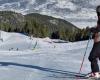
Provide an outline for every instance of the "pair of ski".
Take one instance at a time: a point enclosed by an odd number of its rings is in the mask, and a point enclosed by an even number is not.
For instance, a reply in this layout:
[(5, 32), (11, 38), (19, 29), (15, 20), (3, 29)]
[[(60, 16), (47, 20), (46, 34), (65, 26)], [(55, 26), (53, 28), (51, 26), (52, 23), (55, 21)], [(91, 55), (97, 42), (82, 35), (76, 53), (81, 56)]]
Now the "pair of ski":
[(87, 77), (87, 75), (76, 75), (77, 80), (78, 79), (89, 80), (100, 80), (100, 78), (91, 77)]

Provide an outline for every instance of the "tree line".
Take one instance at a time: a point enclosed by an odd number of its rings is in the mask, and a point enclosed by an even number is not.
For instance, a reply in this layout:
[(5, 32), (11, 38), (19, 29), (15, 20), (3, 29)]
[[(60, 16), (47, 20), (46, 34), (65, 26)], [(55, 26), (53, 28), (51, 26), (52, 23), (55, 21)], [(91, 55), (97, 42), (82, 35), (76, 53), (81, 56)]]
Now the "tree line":
[(29, 36), (40, 37), (40, 38), (49, 37), (53, 39), (60, 39), (70, 41), (74, 42), (72, 41), (80, 41), (89, 39), (89, 28), (88, 27), (86, 28), (73, 31), (66, 29), (63, 27), (61, 27), (57, 29), (48, 27), (47, 25), (42, 25), (36, 22), (31, 20), (32, 21), (27, 21), (25, 22), (23, 27), (20, 28), (16, 27), (11, 27), (11, 26), (10, 22), (9, 24), (0, 24), (1, 28), (1, 30), (3, 30), (9, 32), (16, 32), (24, 34)]
[(4, 11), (6, 12), (0, 12), (0, 29), (8, 32), (18, 32), (29, 36), (40, 37), (40, 38), (49, 37), (53, 39), (60, 39), (70, 41), (76, 41), (87, 40), (89, 37), (89, 27), (82, 29), (75, 28), (74, 26), (63, 20), (55, 19), (53, 20), (57, 22), (58, 22), (58, 26), (57, 24), (53, 24), (48, 21), (53, 18), (46, 16), (44, 16), (38, 15), (34, 17), (33, 16), (33, 15), (24, 16), (20, 14), (12, 12)]

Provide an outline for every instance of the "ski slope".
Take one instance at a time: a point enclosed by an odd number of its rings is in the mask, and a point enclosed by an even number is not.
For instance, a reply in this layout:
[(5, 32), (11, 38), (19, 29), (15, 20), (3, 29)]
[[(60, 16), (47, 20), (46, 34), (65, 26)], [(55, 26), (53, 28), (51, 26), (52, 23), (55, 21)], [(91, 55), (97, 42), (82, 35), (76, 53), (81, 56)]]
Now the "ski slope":
[[(30, 37), (23, 35), (19, 33), (10, 33), (2, 31), (1, 30), (0, 48), (0, 80), (74, 80), (78, 79), (72, 76), (76, 74), (80, 71), (79, 70), (82, 60), (83, 56), (85, 52), (87, 44), (87, 41), (74, 42), (62, 43), (54, 43), (53, 40), (52, 40), (48, 38), (38, 38)], [(91, 71), (90, 68), (90, 64), (88, 60), (88, 56), (93, 44), (93, 41), (91, 40), (88, 47), (87, 54), (85, 59), (84, 64), (82, 68), (82, 75), (83, 73), (85, 74)]]

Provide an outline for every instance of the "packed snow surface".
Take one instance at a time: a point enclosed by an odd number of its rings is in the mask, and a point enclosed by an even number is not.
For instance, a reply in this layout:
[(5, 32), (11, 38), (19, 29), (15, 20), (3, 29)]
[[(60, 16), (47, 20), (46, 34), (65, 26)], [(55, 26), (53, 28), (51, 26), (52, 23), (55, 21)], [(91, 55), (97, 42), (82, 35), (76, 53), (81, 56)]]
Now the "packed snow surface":
[[(1, 36), (0, 41), (0, 80), (75, 80), (77, 79), (74, 75), (78, 73), (80, 68), (81, 62), (82, 64), (82, 59), (86, 49), (88, 41), (73, 42), (63, 43), (57, 43), (52, 42), (55, 41), (48, 38), (37, 38), (26, 36), (22, 34), (18, 33), (10, 33), (2, 31), (0, 31)], [(85, 60), (82, 69), (81, 74), (86, 74), (90, 72), (90, 64), (88, 60), (88, 56), (91, 50), (93, 43), (93, 42), (91, 39), (89, 42), (88, 48), (86, 52)]]

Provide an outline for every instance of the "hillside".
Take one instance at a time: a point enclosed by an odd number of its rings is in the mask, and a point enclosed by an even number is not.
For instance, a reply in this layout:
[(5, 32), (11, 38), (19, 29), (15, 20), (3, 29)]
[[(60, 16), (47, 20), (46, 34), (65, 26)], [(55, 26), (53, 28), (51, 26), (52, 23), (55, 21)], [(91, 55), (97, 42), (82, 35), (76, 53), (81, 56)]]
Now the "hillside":
[[(36, 13), (26, 14), (28, 15), (23, 15), (19, 13), (17, 13), (10, 11), (1, 11), (0, 14), (0, 29), (5, 31), (12, 32), (20, 32), (25, 34), (32, 35), (35, 37), (50, 37), (52, 36), (53, 33), (59, 36), (60, 37), (57, 37), (58, 38), (66, 40), (74, 40), (73, 34), (74, 35), (76, 35), (76, 31), (77, 33), (79, 29), (75, 26), (67, 21), (57, 18), (49, 17), (51, 16), (41, 15)], [(52, 38), (56, 38), (55, 37), (52, 37)], [(56, 33), (57, 32), (59, 33)]]
[(28, 14), (24, 17), (26, 17), (26, 20), (32, 18), (30, 19), (34, 19), (34, 22), (35, 20), (38, 24), (39, 23), (43, 25), (46, 25), (50, 27), (54, 27), (55, 29), (58, 28), (63, 27), (67, 29), (73, 30), (73, 31), (78, 29), (78, 28), (69, 22), (62, 19), (56, 18), (49, 16), (39, 14), (35, 13), (30, 13), (32, 14)]
[(24, 26), (24, 24), (25, 20), (23, 15), (19, 13), (17, 13), (10, 11), (0, 11), (0, 29), (2, 30), (9, 31), (10, 27), (12, 32), (13, 31), (17, 28), (20, 28)]
[[(34, 24), (34, 27), (37, 28), (38, 28), (38, 30), (41, 28), (40, 32), (41, 31), (43, 31), (41, 32), (45, 34), (37, 34), (41, 37), (42, 36), (47, 37), (45, 36), (49, 36), (50, 37), (52, 33), (55, 33), (55, 35), (57, 31), (58, 31), (60, 38), (67, 40), (70, 36), (70, 39), (74, 33), (75, 35), (75, 32), (78, 32), (79, 28), (78, 28), (72, 24), (67, 21), (63, 20), (64, 19), (55, 18), (50, 16), (42, 15), (36, 13), (32, 13), (32, 14), (25, 15), (26, 20), (28, 27), (32, 26), (32, 28)], [(36, 34), (35, 32), (36, 32), (37, 31), (38, 33), (37, 29), (35, 29), (35, 31), (34, 30), (33, 28), (33, 31), (31, 32), (33, 32)], [(30, 23), (34, 23), (32, 24)]]
[(80, 28), (84, 28), (88, 26), (91, 27), (96, 25), (96, 23), (97, 19), (95, 10), (97, 5), (100, 5), (100, 0), (0, 0), (0, 11), (8, 10), (13, 11), (19, 12), (23, 14), (36, 13), (38, 13), (51, 16), (59, 18), (61, 18), (68, 21), (72, 23), (78, 27)]

